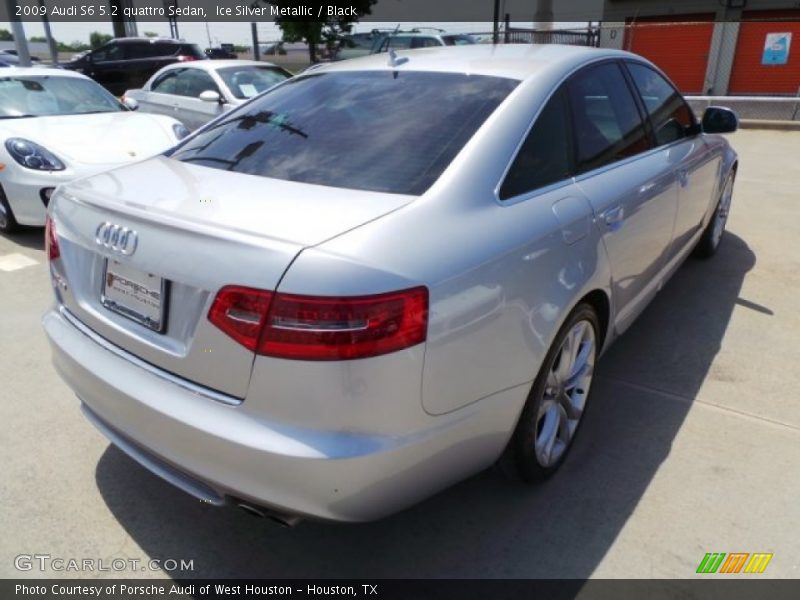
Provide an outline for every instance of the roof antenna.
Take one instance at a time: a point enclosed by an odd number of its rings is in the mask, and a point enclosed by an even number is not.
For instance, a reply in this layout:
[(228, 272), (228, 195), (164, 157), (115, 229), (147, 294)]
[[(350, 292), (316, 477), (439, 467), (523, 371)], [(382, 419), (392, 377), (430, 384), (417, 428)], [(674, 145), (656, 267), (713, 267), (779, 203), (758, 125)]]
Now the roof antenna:
[(401, 65), (409, 61), (409, 57), (398, 57), (394, 49), (389, 51), (389, 55), (388, 66), (392, 67), (396, 67)]

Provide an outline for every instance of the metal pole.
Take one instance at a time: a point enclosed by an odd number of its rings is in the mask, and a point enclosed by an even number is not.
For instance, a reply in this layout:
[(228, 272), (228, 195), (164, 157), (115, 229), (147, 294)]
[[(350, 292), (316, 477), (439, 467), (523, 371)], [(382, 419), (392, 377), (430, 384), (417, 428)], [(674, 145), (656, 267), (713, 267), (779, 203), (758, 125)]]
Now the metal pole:
[(23, 26), (21, 21), (16, 14), (16, 2), (13, 0), (6, 0), (6, 5), (19, 62), (19, 66), (31, 66), (30, 56)]
[(495, 0), (494, 3), (493, 28), (493, 44), (497, 44), (499, 40), (499, 29), (500, 7), (500, 0)]
[(257, 25), (255, 22), (251, 22), (251, 29), (253, 49), (253, 60), (257, 61), (260, 60), (259, 42), (258, 38)]
[(43, 9), (42, 14), (42, 21), (47, 42), (52, 62), (54, 65), (58, 65), (58, 53), (55, 41), (52, 36), (49, 20), (47, 16), (47, 11), (45, 3), (45, 0), (39, 0), (39, 6)]
[(510, 14), (506, 12), (504, 22), (504, 43), (507, 44), (510, 42)]

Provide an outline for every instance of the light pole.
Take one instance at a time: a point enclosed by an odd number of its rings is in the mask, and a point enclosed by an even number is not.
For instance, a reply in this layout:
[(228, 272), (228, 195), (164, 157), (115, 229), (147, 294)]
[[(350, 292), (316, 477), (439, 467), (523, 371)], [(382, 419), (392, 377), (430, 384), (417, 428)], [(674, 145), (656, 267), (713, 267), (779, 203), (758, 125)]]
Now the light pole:
[(6, 6), (9, 17), (20, 67), (21, 66), (31, 66), (30, 56), (23, 26), (21, 21), (16, 14), (16, 2), (13, 0), (6, 0)]

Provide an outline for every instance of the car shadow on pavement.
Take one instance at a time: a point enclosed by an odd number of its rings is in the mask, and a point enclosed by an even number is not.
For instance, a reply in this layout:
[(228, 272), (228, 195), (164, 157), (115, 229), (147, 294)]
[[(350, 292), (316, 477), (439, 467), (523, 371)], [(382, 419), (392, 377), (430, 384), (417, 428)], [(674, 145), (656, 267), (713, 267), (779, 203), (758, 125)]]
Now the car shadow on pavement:
[(44, 234), (44, 227), (21, 227), (15, 233), (0, 233), (0, 237), (3, 237), (17, 245), (38, 250), (43, 250), (45, 245)]
[(204, 505), (147, 472), (110, 445), (96, 467), (96, 483), (109, 509), (141, 549), (152, 559), (193, 560), (193, 570), (170, 574), (177, 579), (195, 577), (436, 578), (589, 578), (627, 522), (660, 466), (669, 457), (671, 446), (700, 387), (710, 371), (735, 306), (742, 306), (739, 295), (743, 280), (757, 260), (745, 241), (728, 232), (715, 258), (704, 262), (689, 258), (632, 327), (603, 357), (581, 435), (562, 470), (544, 485), (532, 488), (506, 479), (495, 469), (487, 470), (402, 513), (375, 523), (350, 525), (308, 522), (288, 530), (233, 509), (217, 509)]

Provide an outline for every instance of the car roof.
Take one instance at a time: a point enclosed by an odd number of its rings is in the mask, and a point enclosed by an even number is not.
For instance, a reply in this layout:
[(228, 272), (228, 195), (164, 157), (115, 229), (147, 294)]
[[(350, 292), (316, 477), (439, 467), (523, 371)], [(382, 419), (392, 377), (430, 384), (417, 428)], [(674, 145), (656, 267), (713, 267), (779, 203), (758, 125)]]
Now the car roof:
[(4, 69), (0, 75), (1, 77), (14, 76), (40, 76), (67, 77), (85, 79), (91, 79), (80, 73), (74, 71), (52, 67), (22, 67), (14, 65)]
[(177, 40), (167, 37), (124, 37), (122, 38), (114, 38), (106, 43), (120, 43), (124, 44), (138, 42), (162, 43), (179, 44), (189, 44), (193, 43), (185, 40)]
[(390, 55), (384, 52), (337, 62), (328, 63), (320, 69), (314, 69), (313, 73), (340, 71), (365, 70), (396, 70), (454, 72), (494, 76), (525, 80), (546, 69), (559, 68), (567, 72), (584, 63), (605, 58), (641, 58), (631, 53), (619, 50), (581, 46), (550, 44), (537, 45), (533, 44), (474, 44), (459, 46), (445, 46), (410, 50), (396, 49), (396, 57), (409, 59), (401, 64), (390, 65)]
[(200, 69), (206, 71), (213, 71), (224, 68), (231, 67), (256, 66), (265, 67), (277, 67), (274, 63), (263, 61), (257, 61), (242, 59), (225, 59), (221, 60), (202, 60), (174, 63), (163, 68), (162, 70), (170, 70), (184, 68), (191, 68)]

